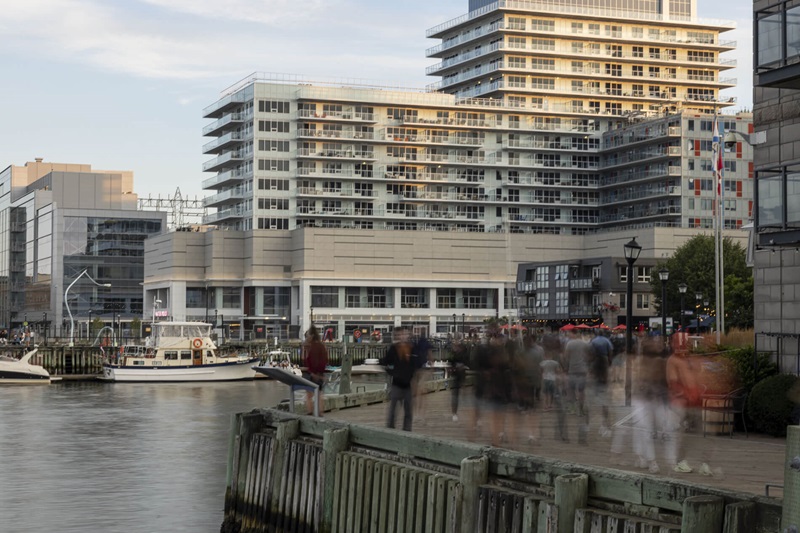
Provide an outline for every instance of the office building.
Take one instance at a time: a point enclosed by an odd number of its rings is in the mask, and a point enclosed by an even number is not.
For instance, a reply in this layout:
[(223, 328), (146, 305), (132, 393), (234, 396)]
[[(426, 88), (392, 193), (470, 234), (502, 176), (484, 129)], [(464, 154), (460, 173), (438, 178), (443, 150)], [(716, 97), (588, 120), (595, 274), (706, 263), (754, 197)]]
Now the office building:
[[(145, 239), (164, 230), (166, 213), (138, 211), (132, 172), (93, 170), (90, 165), (53, 163), (38, 159), (23, 166), (9, 166), (0, 173), (0, 273), (0, 327), (15, 328), (26, 325), (43, 333), (68, 335), (71, 312), (74, 322), (89, 332), (87, 325), (95, 316), (110, 326), (114, 321), (119, 325), (143, 314), (142, 289)], [(89, 278), (100, 284), (111, 283), (111, 288), (97, 287)]]
[(800, 373), (800, 294), (797, 290), (800, 278), (800, 206), (798, 193), (800, 181), (800, 156), (797, 151), (800, 134), (797, 127), (800, 98), (800, 52), (797, 48), (796, 25), (793, 18), (798, 8), (791, 3), (779, 3), (757, 0), (754, 4), (754, 120), (756, 136), (736, 136), (735, 141), (753, 144), (756, 182), (753, 255), (755, 284), (754, 293), (755, 330), (757, 349), (777, 353), (777, 360), (784, 372)]

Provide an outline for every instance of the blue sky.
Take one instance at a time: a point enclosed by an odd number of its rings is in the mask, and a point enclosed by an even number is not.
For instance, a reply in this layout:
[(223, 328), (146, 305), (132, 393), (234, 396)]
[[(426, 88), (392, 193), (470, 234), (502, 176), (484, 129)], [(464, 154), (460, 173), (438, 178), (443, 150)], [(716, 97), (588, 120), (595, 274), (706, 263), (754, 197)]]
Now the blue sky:
[[(0, 131), (0, 169), (42, 157), (47, 161), (91, 164), (95, 169), (134, 170), (135, 190), (140, 196), (171, 196), (179, 186), (184, 196), (203, 196), (200, 181), (211, 176), (201, 172), (202, 163), (212, 157), (201, 154), (201, 146), (210, 139), (201, 137), (203, 108), (217, 100), (222, 90), (254, 72), (284, 73), (312, 79), (371, 80), (389, 86), (420, 88), (438, 79), (424, 76), (425, 68), (438, 60), (425, 57), (425, 49), (439, 43), (424, 36), (427, 29), (467, 13), (468, 0), (399, 1), (371, 0), (0, 0), (0, 110), (4, 126)], [(738, 28), (722, 38), (737, 41), (738, 68), (723, 75), (738, 78), (739, 86), (724, 93), (738, 98), (738, 108), (752, 108), (751, 28), (752, 1), (730, 0), (722, 13), (716, 0), (698, 0), (700, 17), (735, 21)]]

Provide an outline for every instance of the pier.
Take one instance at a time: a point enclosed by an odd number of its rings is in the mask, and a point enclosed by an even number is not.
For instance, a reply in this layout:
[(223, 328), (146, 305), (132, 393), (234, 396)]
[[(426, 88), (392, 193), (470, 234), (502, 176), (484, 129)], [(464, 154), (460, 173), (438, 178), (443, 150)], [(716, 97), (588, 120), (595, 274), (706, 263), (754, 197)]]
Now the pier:
[[(787, 497), (796, 489), (800, 472), (790, 467), (786, 459), (800, 455), (800, 428), (791, 427), (789, 439), (706, 437), (716, 450), (714, 464), (724, 467), (725, 476), (720, 479), (669, 472), (661, 476), (609, 464), (608, 443), (592, 437), (588, 446), (561, 443), (552, 438), (552, 422), (546, 413), (539, 421), (543, 439), (535, 446), (515, 437), (505, 448), (489, 447), (487, 435), (479, 435), (469, 442), (468, 409), (454, 422), (449, 416), (449, 392), (442, 391), (426, 395), (424, 420), (416, 419), (413, 433), (384, 429), (386, 405), (373, 395), (370, 402), (331, 400), (324, 418), (291, 415), (282, 411), (267, 409), (236, 415), (232, 430), (223, 531), (299, 531), (342, 532), (358, 531), (549, 532), (695, 532), (782, 531), (781, 520), (798, 520), (792, 505), (784, 509), (781, 499), (763, 496), (767, 484), (772, 485), (772, 495), (783, 495), (774, 485), (785, 485)], [(616, 420), (624, 422), (625, 414), (620, 407), (613, 412)]]

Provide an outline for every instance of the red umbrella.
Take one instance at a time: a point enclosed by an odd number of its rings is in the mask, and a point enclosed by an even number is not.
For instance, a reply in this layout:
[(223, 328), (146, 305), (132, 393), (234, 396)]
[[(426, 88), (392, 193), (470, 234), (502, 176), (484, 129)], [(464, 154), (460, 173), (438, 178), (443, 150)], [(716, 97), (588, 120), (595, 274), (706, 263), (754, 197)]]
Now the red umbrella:
[(511, 329), (514, 330), (527, 330), (527, 328), (526, 327), (522, 325), (514, 324)]
[(594, 327), (596, 328), (603, 329), (610, 329), (605, 323), (602, 323)]
[(621, 324), (613, 328), (613, 330), (623, 330), (627, 329), (626, 326), (627, 325)]
[(569, 331), (576, 328), (576, 326), (570, 323), (568, 323), (560, 328), (561, 331)]
[(575, 325), (575, 329), (591, 329), (591, 327), (583, 323), (576, 326)]

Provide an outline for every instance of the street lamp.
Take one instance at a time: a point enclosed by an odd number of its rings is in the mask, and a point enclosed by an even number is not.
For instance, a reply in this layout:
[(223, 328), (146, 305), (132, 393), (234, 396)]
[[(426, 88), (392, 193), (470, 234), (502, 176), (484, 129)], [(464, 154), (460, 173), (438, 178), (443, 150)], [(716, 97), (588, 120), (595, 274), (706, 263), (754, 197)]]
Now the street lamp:
[(680, 325), (682, 334), (685, 330), (684, 325), (685, 310), (684, 312), (684, 298), (687, 291), (689, 287), (684, 283), (679, 283), (678, 288), (680, 295)]
[(662, 316), (661, 333), (663, 337), (663, 344), (665, 348), (667, 344), (666, 314), (666, 287), (669, 276), (669, 272), (666, 267), (662, 267), (658, 273), (662, 286), (662, 293), (661, 306)]
[(68, 298), (68, 293), (71, 288), (81, 277), (86, 276), (94, 284), (99, 287), (111, 287), (111, 283), (106, 283), (102, 284), (93, 279), (88, 273), (88, 269), (84, 269), (69, 285), (66, 289), (64, 295), (64, 300), (70, 320), (70, 338), (69, 345), (70, 347), (74, 346), (74, 321), (73, 316), (69, 307)]
[(624, 245), (624, 255), (628, 265), (627, 267), (626, 324), (626, 367), (625, 398), (626, 406), (630, 406), (632, 397), (632, 355), (633, 350), (632, 341), (632, 329), (633, 271), (633, 266), (640, 254), (642, 247), (636, 241), (635, 237)]
[(462, 313), (462, 329), (461, 327), (462, 339), (465, 335), (465, 313)]
[(456, 323), (457, 318), (455, 312), (452, 316), (453, 320), (453, 334), (454, 338), (457, 333), (457, 321)]

